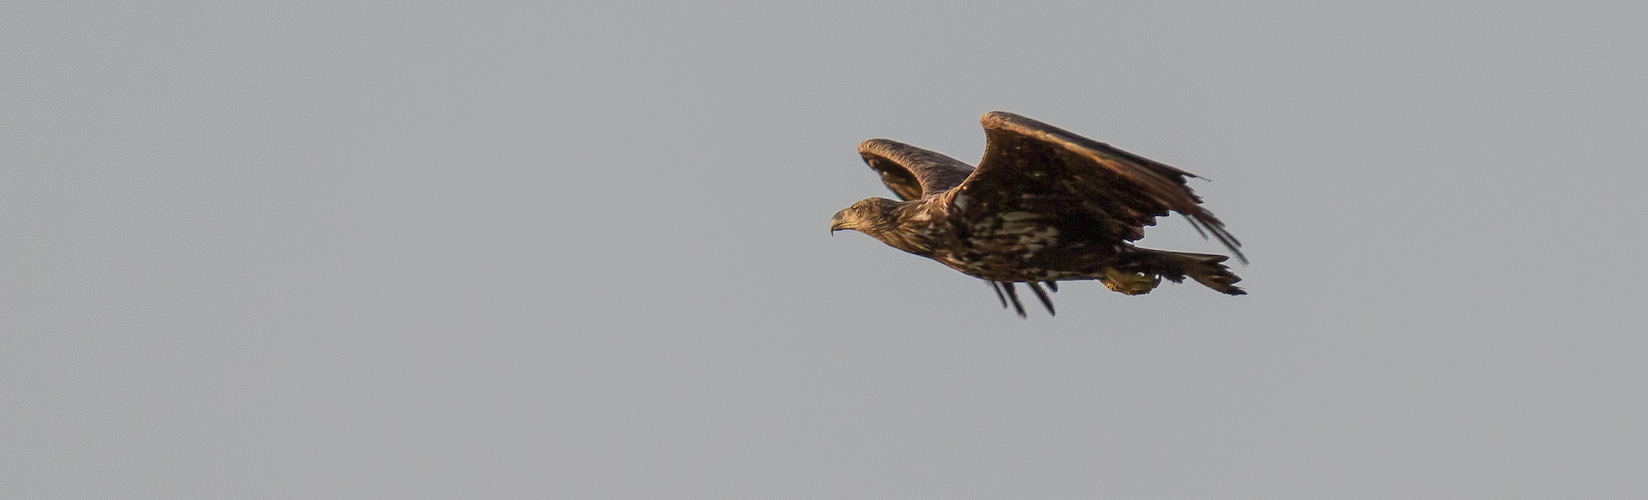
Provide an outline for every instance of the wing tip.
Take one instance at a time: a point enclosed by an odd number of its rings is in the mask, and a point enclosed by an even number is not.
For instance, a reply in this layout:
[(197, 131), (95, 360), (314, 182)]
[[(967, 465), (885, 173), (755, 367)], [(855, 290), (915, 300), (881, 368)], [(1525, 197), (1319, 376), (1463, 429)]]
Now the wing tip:
[(1189, 223), (1204, 239), (1212, 238), (1218, 241), (1230, 251), (1243, 266), (1249, 265), (1249, 261), (1240, 248), (1242, 245), (1240, 241), (1224, 227), (1223, 223), (1204, 210), (1199, 214), (1190, 214), (1181, 212)]

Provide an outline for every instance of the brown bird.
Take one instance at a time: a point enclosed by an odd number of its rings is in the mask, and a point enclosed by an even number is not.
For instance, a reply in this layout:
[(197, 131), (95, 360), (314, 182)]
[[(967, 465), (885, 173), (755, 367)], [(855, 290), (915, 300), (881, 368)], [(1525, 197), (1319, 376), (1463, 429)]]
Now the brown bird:
[(1149, 293), (1164, 278), (1177, 283), (1188, 277), (1212, 289), (1230, 295), (1244, 294), (1223, 255), (1167, 251), (1135, 247), (1131, 242), (1143, 238), (1143, 230), (1171, 210), (1182, 214), (1204, 238), (1210, 234), (1246, 264), (1237, 241), (1185, 183), (1193, 174), (1010, 112), (994, 111), (980, 117), (987, 139), (985, 154), (977, 168), (942, 154), (886, 139), (869, 139), (858, 146), (860, 155), (902, 201), (876, 197), (864, 199), (833, 215), (830, 232), (846, 229), (859, 231), (895, 248), (940, 262), (965, 274), (985, 280), (1005, 308), (1010, 305), (1022, 318), (1025, 314), (1014, 285), (1025, 282), (1051, 314), (1055, 312), (1047, 291), (1055, 291), (1060, 280), (1098, 280), (1114, 291), (1131, 295)]

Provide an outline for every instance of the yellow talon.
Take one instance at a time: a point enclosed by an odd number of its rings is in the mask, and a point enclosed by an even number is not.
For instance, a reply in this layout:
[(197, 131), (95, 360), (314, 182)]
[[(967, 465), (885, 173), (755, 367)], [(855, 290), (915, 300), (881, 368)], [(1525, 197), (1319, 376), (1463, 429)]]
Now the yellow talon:
[(1114, 291), (1130, 295), (1146, 294), (1158, 286), (1161, 280), (1160, 276), (1147, 276), (1143, 274), (1123, 272), (1107, 267), (1105, 271), (1105, 277), (1100, 280), (1105, 286)]

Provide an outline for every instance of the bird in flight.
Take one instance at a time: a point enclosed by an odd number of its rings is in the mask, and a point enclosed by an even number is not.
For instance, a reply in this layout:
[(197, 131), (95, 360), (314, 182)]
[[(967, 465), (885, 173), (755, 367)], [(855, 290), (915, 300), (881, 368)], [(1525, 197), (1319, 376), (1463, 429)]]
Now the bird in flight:
[(830, 231), (856, 230), (895, 248), (931, 259), (988, 283), (1005, 310), (1010, 305), (1022, 318), (1026, 315), (1015, 286), (1024, 282), (1051, 314), (1056, 314), (1049, 295), (1062, 280), (1098, 280), (1114, 291), (1131, 295), (1148, 294), (1164, 278), (1177, 283), (1188, 277), (1216, 291), (1231, 295), (1245, 295), (1222, 255), (1139, 248), (1131, 243), (1143, 237), (1143, 229), (1173, 211), (1182, 214), (1203, 237), (1213, 236), (1245, 264), (1238, 240), (1206, 209), (1185, 182), (1193, 174), (1010, 112), (994, 111), (980, 117), (986, 133), (986, 151), (977, 168), (937, 152), (886, 139), (869, 139), (859, 145), (859, 154), (901, 201), (872, 197), (857, 202), (833, 215)]

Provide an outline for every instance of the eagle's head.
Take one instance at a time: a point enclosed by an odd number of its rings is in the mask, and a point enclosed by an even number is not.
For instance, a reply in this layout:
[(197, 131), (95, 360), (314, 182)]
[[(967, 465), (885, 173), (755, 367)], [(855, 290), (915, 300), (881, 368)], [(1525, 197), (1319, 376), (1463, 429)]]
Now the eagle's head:
[(872, 197), (860, 201), (836, 213), (832, 218), (830, 224), (831, 232), (847, 229), (854, 230), (873, 236), (892, 230), (895, 225), (896, 217), (893, 211), (901, 204), (897, 201), (878, 197)]

